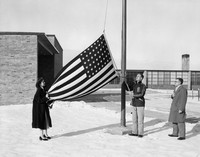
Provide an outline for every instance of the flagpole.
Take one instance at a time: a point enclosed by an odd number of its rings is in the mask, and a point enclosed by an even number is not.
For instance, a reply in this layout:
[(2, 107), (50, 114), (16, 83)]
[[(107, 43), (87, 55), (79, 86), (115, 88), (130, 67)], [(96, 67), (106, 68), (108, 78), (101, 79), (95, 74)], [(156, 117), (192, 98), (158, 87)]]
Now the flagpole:
[(124, 127), (126, 126), (126, 93), (125, 89), (126, 69), (126, 0), (122, 0), (122, 37), (121, 35), (122, 39), (122, 43), (121, 58), (121, 126)]

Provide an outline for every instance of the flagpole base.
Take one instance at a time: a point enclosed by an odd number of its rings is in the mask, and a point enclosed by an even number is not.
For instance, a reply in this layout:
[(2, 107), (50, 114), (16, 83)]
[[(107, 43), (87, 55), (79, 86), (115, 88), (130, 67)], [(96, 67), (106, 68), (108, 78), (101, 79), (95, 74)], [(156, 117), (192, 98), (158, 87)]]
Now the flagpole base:
[(108, 128), (106, 131), (106, 133), (109, 133), (113, 135), (125, 135), (131, 133), (132, 131), (131, 127), (118, 126), (116, 127)]

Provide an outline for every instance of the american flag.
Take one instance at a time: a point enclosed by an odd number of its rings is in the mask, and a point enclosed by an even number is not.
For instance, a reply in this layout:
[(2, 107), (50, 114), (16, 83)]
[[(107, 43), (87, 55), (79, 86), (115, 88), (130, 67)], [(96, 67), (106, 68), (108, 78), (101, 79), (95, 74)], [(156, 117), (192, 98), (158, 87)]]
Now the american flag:
[(118, 76), (116, 71), (113, 65), (113, 63), (109, 49), (105, 39), (104, 35), (101, 35), (96, 41), (62, 68), (55, 80), (55, 81), (51, 87), (48, 91), (49, 96), (51, 100), (68, 100), (81, 97), (88, 95), (102, 87), (114, 79)]

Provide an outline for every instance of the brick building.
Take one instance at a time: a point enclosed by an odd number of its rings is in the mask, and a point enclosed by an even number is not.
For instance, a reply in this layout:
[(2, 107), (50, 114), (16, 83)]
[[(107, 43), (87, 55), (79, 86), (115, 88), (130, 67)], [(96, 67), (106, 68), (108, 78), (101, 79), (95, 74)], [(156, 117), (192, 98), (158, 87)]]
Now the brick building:
[(35, 85), (37, 78), (42, 77), (44, 78), (48, 89), (53, 82), (54, 78), (59, 71), (63, 67), (62, 62), (63, 50), (58, 41), (55, 35), (47, 35), (44, 33), (17, 32), (16, 32), (0, 32), (0, 105), (17, 104), (22, 104), (31, 103), (36, 89)]

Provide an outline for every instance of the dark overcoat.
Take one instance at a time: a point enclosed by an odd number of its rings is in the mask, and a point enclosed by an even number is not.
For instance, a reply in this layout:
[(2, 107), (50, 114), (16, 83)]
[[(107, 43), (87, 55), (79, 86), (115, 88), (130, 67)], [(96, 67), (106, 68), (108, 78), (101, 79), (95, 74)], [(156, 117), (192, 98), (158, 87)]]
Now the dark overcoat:
[(39, 87), (36, 92), (34, 96), (33, 102), (32, 115), (32, 128), (39, 128), (43, 130), (48, 128), (46, 127), (52, 127), (51, 119), (50, 116), (48, 104), (49, 106), (48, 102), (47, 104), (48, 98), (46, 98), (46, 91), (43, 89)]
[[(170, 110), (169, 118), (169, 122), (176, 123), (181, 123), (185, 122), (186, 116), (186, 111), (187, 95), (187, 89), (185, 89), (182, 85), (176, 90), (178, 91), (175, 91), (173, 99)], [(179, 113), (179, 110), (183, 111), (181, 112), (183, 113)]]

